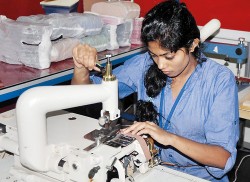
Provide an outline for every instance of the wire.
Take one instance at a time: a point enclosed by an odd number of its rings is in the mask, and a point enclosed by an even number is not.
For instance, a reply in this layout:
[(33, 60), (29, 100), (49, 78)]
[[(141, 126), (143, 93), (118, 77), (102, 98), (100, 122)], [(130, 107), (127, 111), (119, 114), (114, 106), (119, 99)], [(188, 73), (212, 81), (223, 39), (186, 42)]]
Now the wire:
[(233, 182), (236, 182), (237, 178), (237, 174), (238, 170), (241, 165), (243, 161), (246, 157), (250, 157), (250, 155), (247, 155), (243, 157), (240, 162), (235, 171), (235, 178)]
[(173, 166), (173, 167), (186, 168), (188, 167), (201, 166), (197, 164), (198, 165), (194, 164), (196, 165), (181, 165), (173, 163), (165, 162), (161, 162), (160, 165)]

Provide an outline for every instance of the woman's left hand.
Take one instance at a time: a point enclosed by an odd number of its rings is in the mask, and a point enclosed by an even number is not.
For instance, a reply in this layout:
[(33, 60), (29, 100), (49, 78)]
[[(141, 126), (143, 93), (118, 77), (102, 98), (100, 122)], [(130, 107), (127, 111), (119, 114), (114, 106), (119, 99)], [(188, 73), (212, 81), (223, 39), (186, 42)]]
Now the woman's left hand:
[(171, 142), (172, 134), (171, 134), (164, 130), (159, 127), (159, 126), (152, 122), (147, 121), (145, 122), (137, 122), (132, 125), (129, 127), (121, 130), (122, 133), (126, 134), (131, 132), (131, 134), (136, 135), (140, 135), (147, 134), (151, 136), (154, 140), (163, 145), (168, 146), (166, 145), (171, 145)]

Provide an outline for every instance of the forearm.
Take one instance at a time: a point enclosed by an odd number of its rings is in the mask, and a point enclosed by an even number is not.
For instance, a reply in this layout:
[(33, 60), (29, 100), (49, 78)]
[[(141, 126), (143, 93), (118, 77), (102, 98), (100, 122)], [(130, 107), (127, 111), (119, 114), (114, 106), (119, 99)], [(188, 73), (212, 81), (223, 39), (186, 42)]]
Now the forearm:
[(219, 168), (224, 169), (225, 166), (227, 161), (230, 156), (229, 152), (223, 148), (219, 146), (206, 144), (202, 144), (176, 135), (172, 135), (172, 146), (179, 150), (181, 152), (198, 162), (207, 166), (211, 166)]
[(148, 134), (155, 140), (159, 143), (166, 146), (172, 146), (185, 155), (199, 163), (204, 165), (224, 169), (227, 161), (231, 154), (226, 150), (223, 148), (219, 146), (199, 143), (183, 137), (170, 133), (164, 130), (154, 123), (152, 122), (147, 121), (145, 122), (137, 122), (127, 128), (122, 130), (122, 133), (130, 133), (130, 132), (134, 135), (139, 135)]
[(91, 83), (89, 76), (89, 70), (84, 67), (80, 68), (79, 68), (75, 66), (73, 74), (73, 79), (72, 77), (71, 84), (74, 85), (89, 84)]

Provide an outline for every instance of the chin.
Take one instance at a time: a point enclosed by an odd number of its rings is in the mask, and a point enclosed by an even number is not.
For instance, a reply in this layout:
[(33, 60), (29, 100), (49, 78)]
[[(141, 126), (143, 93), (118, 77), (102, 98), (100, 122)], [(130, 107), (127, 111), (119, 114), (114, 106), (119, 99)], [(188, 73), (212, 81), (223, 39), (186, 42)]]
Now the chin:
[(163, 71), (164, 74), (171, 78), (174, 77), (175, 77), (172, 72), (168, 71)]

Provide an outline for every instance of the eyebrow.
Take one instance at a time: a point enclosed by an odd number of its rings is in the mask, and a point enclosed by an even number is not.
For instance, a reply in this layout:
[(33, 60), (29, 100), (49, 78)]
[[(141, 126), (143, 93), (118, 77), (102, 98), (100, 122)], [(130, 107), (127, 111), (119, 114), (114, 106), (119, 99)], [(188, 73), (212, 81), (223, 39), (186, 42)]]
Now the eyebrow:
[(165, 56), (170, 53), (171, 53), (171, 51), (167, 51), (166, 53), (159, 55), (154, 54), (154, 53), (149, 50), (148, 50), (150, 54), (158, 56)]

